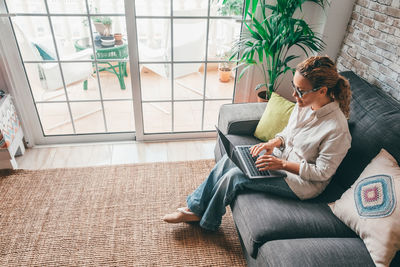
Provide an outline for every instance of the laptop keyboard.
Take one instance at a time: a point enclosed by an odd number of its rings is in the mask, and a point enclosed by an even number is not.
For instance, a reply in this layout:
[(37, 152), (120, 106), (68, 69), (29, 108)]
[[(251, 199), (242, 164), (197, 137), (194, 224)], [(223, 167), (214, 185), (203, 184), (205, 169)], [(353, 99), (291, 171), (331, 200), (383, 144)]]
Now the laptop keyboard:
[(250, 172), (251, 176), (269, 176), (270, 174), (267, 170), (263, 171), (259, 171), (255, 165), (255, 161), (257, 160), (258, 156), (254, 157), (251, 154), (249, 150), (250, 146), (246, 147), (247, 146), (238, 146), (240, 147), (235, 147), (240, 154), (242, 155), (245, 162)]

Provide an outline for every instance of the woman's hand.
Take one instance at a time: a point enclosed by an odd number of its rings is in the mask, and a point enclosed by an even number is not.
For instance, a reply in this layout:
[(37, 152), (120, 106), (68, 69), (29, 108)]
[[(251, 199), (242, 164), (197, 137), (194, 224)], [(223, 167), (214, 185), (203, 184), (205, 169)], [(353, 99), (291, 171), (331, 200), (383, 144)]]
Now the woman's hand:
[(268, 142), (266, 143), (260, 143), (251, 147), (250, 150), (251, 155), (254, 157), (258, 156), (261, 152), (265, 150), (266, 152), (264, 153), (269, 155), (272, 154), (273, 150), (275, 146), (272, 143)]
[(261, 171), (268, 170), (284, 170), (286, 161), (284, 160), (271, 155), (264, 154), (257, 159), (255, 163), (256, 167)]

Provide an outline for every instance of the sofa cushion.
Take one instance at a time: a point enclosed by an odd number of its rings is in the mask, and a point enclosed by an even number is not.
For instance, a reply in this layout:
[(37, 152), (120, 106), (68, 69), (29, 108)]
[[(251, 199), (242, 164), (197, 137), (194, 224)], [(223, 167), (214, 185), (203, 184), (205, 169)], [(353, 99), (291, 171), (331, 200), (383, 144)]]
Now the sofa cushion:
[(400, 127), (400, 103), (388, 95), (381, 89), (375, 87), (359, 77), (351, 71), (340, 73), (350, 81), (352, 93), (351, 110), (349, 122), (349, 127), (352, 137), (351, 147), (346, 156), (337, 170), (332, 182), (337, 183), (346, 189), (350, 187), (368, 164), (379, 152), (384, 147), (400, 164), (400, 145)]
[(250, 255), (255, 258), (259, 248), (266, 242), (271, 240), (297, 238), (328, 237), (356, 237), (355, 233), (342, 223), (331, 211), (326, 203), (317, 203), (309, 201), (302, 201), (287, 199), (269, 194), (251, 191), (242, 191), (231, 205), (231, 207), (237, 228), (243, 240), (243, 244)]
[(400, 194), (400, 168), (395, 160), (386, 150), (382, 149), (380, 153), (376, 156), (363, 172), (359, 178), (352, 187), (345, 192), (341, 198), (331, 205), (333, 213), (356, 232), (357, 232), (364, 242), (373, 259), (377, 266), (388, 266), (391, 261), (400, 247), (400, 209), (396, 204), (396, 199)]
[(283, 130), (286, 126), (288, 122), (290, 116), (294, 108), (295, 103), (289, 101), (277, 94), (273, 92), (266, 108), (260, 120), (254, 133), (254, 136), (260, 140), (267, 141), (275, 137), (275, 135)]
[(257, 259), (258, 266), (281, 266), (290, 267), (305, 266), (309, 267), (332, 266), (343, 267), (341, 266), (364, 267), (375, 266), (367, 250), (362, 241), (358, 238), (308, 238), (306, 239), (301, 239), (279, 240), (268, 242), (261, 247)]

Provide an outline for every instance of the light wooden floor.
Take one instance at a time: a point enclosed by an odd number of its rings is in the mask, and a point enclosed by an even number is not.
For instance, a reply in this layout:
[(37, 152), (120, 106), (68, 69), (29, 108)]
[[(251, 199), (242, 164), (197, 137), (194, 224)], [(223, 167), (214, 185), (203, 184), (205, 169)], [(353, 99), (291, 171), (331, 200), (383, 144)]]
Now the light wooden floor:
[(132, 142), (104, 143), (72, 145), (65, 145), (38, 147), (27, 149), (24, 155), (16, 158), (19, 169), (29, 169), (33, 170), (55, 168), (64, 168), (111, 165), (152, 162), (158, 162), (181, 161), (205, 159), (214, 159), (214, 151), (215, 139), (207, 139), (205, 140), (174, 141), (166, 142)]

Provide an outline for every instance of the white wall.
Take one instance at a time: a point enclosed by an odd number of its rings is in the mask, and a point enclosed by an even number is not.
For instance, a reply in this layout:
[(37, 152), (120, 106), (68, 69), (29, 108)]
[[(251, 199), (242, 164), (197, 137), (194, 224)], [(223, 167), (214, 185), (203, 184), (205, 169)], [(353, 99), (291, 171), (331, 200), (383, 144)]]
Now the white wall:
[[(321, 34), (326, 46), (324, 50), (319, 53), (321, 55), (327, 55), (335, 60), (338, 54), (345, 35), (348, 22), (350, 18), (355, 0), (329, 0), (330, 4), (326, 6), (324, 10), (314, 3), (304, 3), (303, 13), (304, 19), (313, 29), (317, 33)], [(245, 76), (237, 84), (235, 95), (235, 102), (256, 102), (256, 94), (253, 89), (258, 84), (262, 82), (262, 75), (257, 71), (252, 71)], [(292, 96), (291, 80), (293, 78), (291, 73), (287, 71), (280, 84), (277, 93), (288, 99), (295, 100)], [(293, 60), (291, 66), (294, 67), (307, 57), (302, 50), (298, 48), (295, 48), (290, 51), (291, 54), (302, 55), (298, 60)]]
[(346, 33), (347, 26), (350, 19), (352, 13), (355, 0), (330, 0), (330, 5), (326, 10), (326, 14), (322, 32), (325, 41), (327, 45), (324, 51), (321, 52), (321, 54), (325, 54), (336, 60), (344, 38)]

